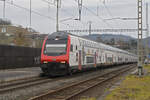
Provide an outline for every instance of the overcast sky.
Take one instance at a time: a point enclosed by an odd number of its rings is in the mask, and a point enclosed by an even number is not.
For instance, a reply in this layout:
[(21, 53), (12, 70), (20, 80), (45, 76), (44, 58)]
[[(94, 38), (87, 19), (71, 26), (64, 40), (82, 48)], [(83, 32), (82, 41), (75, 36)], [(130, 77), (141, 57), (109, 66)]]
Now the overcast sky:
[[(60, 14), (59, 18), (60, 24), (60, 30), (73, 29), (88, 29), (88, 22), (92, 20), (92, 27), (93, 29), (112, 28), (137, 28), (137, 23), (136, 21), (132, 21), (114, 20), (110, 20), (104, 21), (104, 19), (107, 19), (119, 17), (123, 17), (136, 18), (137, 16), (137, 0), (105, 0), (105, 5), (103, 1), (104, 0), (83, 0), (83, 4), (84, 6), (82, 9), (82, 20), (80, 21), (72, 20), (78, 18), (78, 5), (76, 1), (74, 0), (62, 0), (61, 3)], [(56, 29), (56, 6), (47, 3), (42, 0), (32, 0), (32, 10), (39, 13), (40, 15), (33, 13), (32, 14), (32, 28), (33, 28), (41, 33), (51, 33), (55, 31)], [(16, 25), (21, 25), (24, 27), (29, 27), (29, 22), (30, 24), (29, 17), (29, 11), (15, 6), (14, 5), (20, 6), (29, 9), (29, 1), (31, 0), (5, 0), (14, 4), (6, 3), (6, 18), (10, 20)], [(150, 8), (150, 0), (143, 0), (143, 6), (144, 4), (143, 11), (143, 15), (144, 21), (143, 25), (145, 28), (145, 3), (148, 2), (149, 4), (149, 10)], [(3, 3), (4, 2), (0, 1), (0, 18), (2, 18), (3, 14)], [(116, 33), (119, 34), (124, 34), (132, 36), (137, 37), (137, 33)], [(52, 3), (55, 1), (53, 0), (46, 0), (44, 1), (48, 1)], [(71, 19), (66, 21), (62, 22), (62, 20), (67, 19)], [(149, 19), (149, 23), (150, 25), (150, 21)], [(78, 34), (80, 33), (76, 33), (74, 34)], [(95, 15), (98, 14), (98, 16)], [(149, 15), (150, 17), (150, 12)]]

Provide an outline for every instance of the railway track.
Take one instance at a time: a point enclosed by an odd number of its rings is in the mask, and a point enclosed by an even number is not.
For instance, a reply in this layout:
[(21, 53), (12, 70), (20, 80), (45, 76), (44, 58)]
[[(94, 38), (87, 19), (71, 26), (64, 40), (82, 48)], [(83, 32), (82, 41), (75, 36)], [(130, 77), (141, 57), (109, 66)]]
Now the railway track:
[(97, 76), (93, 78), (80, 81), (81, 82), (74, 83), (64, 87), (54, 90), (50, 91), (47, 93), (28, 99), (31, 100), (73, 100), (73, 98), (85, 92), (94, 87), (96, 87), (96, 86), (108, 81), (120, 75), (121, 74), (126, 72), (132, 69), (133, 68), (135, 68), (135, 65), (127, 65), (127, 67), (123, 68), (121, 68), (117, 70), (107, 73), (103, 74), (104, 75)]
[[(60, 77), (52, 79), (44, 77), (32, 77), (28, 78), (20, 79), (13, 81), (8, 82), (0, 84), (0, 94), (6, 93), (11, 91), (12, 92), (16, 90), (20, 90), (26, 88), (34, 86), (41, 84), (50, 83), (48, 82), (53, 82), (61, 80), (69, 79), (80, 76), (80, 75), (84, 74), (84, 73), (79, 74), (70, 76)], [(90, 71), (89, 72), (85, 72), (86, 75), (88, 73), (90, 72), (92, 71)]]
[(33, 77), (33, 78), (22, 80), (18, 80), (13, 82), (2, 84), (0, 86), (0, 93), (4, 93), (8, 92), (12, 91), (11, 92), (15, 90), (17, 90), (29, 87), (36, 85), (42, 84), (43, 83), (47, 83), (53, 81), (53, 79), (45, 78), (37, 77)]
[[(20, 79), (13, 81), (8, 82), (0, 84), (0, 95), (2, 93), (6, 93), (11, 91), (12, 92), (16, 90), (21, 90), (21, 89), (30, 87), (35, 86), (41, 84), (52, 82), (55, 82), (56, 81), (68, 79), (80, 76), (81, 74), (85, 74), (83, 73), (79, 74), (70, 76), (60, 77), (52, 79), (44, 77), (32, 77), (28, 78)], [(85, 73), (89, 73), (90, 71), (89, 72), (85, 72)]]

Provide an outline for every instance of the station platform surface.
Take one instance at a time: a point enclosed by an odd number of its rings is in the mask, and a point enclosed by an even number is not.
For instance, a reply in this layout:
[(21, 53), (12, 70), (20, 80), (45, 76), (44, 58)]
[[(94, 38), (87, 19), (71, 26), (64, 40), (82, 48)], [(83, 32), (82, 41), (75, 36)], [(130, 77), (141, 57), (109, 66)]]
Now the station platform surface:
[(32, 67), (30, 68), (20, 68), (14, 69), (0, 70), (0, 83), (12, 81), (20, 79), (22, 79), (30, 77), (35, 77), (41, 75), (39, 74), (43, 72), (41, 71), (40, 67)]

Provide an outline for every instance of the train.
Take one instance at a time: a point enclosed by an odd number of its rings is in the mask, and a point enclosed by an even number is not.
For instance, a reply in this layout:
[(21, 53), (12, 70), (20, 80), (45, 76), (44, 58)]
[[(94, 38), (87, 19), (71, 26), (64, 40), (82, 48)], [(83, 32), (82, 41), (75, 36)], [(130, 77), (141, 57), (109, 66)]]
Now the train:
[(59, 31), (61, 32), (55, 32), (47, 36), (44, 41), (43, 44), (41, 52), (41, 65), (40, 67), (44, 74), (47, 75), (55, 76), (60, 75), (70, 74), (73, 72), (77, 71), (81, 71), (85, 69), (91, 68), (95, 69), (103, 66), (108, 66), (124, 64), (136, 63), (137, 61), (137, 55), (134, 54), (108, 45), (94, 41), (84, 38), (83, 37), (74, 35), (70, 33)]

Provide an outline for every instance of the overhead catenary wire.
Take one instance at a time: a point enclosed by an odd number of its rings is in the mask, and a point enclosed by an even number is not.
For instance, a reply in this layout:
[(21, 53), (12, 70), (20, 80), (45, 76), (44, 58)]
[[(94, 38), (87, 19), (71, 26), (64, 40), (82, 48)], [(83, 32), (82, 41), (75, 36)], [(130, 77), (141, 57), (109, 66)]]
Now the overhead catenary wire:
[[(26, 8), (14, 3), (13, 1), (13, 3), (8, 1), (6, 3), (15, 7), (18, 8), (22, 9), (28, 12), (30, 12), (30, 9)], [(56, 19), (50, 16), (47, 16), (40, 13), (36, 11), (35, 12), (32, 8), (31, 13), (33, 13), (42, 17), (44, 17), (52, 20), (53, 21), (57, 20)], [(64, 25), (67, 26), (69, 25), (64, 23), (63, 23), (59, 23)], [(0, 1), (4, 1), (2, 0), (0, 0)]]
[[(108, 7), (107, 7), (105, 3), (103, 3), (104, 7), (108, 13), (110, 17), (114, 18), (113, 14), (111, 12)], [(119, 23), (115, 20), (113, 20), (117, 26), (120, 26)]]
[[(24, 10), (30, 12), (30, 9), (23, 7), (14, 3), (7, 2), (7, 4), (8, 4), (12, 5), (16, 7)], [(45, 17), (53, 20), (55, 19), (49, 16), (44, 15), (40, 13), (33, 10), (31, 10), (31, 12), (42, 17)]]
[[(101, 16), (97, 15), (97, 13), (92, 10), (94, 9), (85, 6), (85, 5), (82, 4), (83, 8), (84, 8), (96, 17), (99, 19), (96, 21), (100, 21), (101, 20), (102, 21), (108, 26), (112, 28), (110, 24), (105, 21)], [(43, 17), (53, 20), (57, 20), (56, 19), (50, 16), (45, 15), (40, 13), (41, 12), (34, 11), (32, 8), (31, 13), (33, 13)], [(27, 11), (30, 11), (30, 9), (23, 7), (13, 3), (12, 4), (12, 0), (10, 0), (11, 2), (7, 2), (7, 3), (12, 5), (18, 7)], [(55, 6), (55, 3), (51, 2), (48, 0), (41, 0), (48, 3), (51, 5)], [(64, 9), (60, 9), (62, 10), (66, 13), (74, 17), (74, 15), (72, 14), (70, 14), (72, 13)], [(85, 26), (86, 25), (88, 24), (86, 24), (81, 21), (78, 22), (80, 22)], [(70, 24), (62, 23), (62, 22), (60, 23), (67, 26)], [(108, 11), (109, 15), (111, 16), (113, 15), (109, 12), (111, 11)], [(4, 0), (0, 0), (2, 1)], [(78, 0), (74, 0), (76, 1)], [(31, 23), (31, 21), (29, 22)], [(29, 25), (31, 26), (31, 24)]]
[[(71, 16), (70, 18), (65, 18), (67, 19), (74, 20), (74, 22), (76, 18), (74, 17), (76, 16), (64, 9), (63, 8), (63, 7), (60, 9), (60, 11), (62, 11), (67, 14)], [(51, 3), (51, 2), (45, 0), (41, 0), (46, 3), (50, 3), (50, 5), (55, 6), (56, 6), (55, 3)], [(82, 24), (84, 25), (82, 26), (88, 25), (84, 22), (82, 21), (78, 21)], [(60, 2), (62, 2), (61, 5), (63, 6), (64, 2), (63, 0)], [(68, 21), (64, 19), (62, 19), (65, 21)]]
[[(97, 15), (97, 14), (90, 9), (83, 5), (82, 5), (84, 9), (85, 9), (89, 12), (93, 14), (95, 17), (99, 19), (99, 20), (96, 21), (96, 23), (100, 22), (100, 24), (102, 20), (107, 26), (108, 26), (112, 28), (111, 25), (110, 25), (106, 22), (105, 21), (102, 17), (98, 16)], [(73, 3), (78, 4), (78, 0), (72, 0), (76, 2)], [(87, 26), (87, 22), (85, 25)], [(83, 20), (79, 21), (82, 22), (82, 21)], [(88, 19), (88, 21), (89, 21), (89, 20)]]
[[(75, 26), (72, 26), (70, 24), (72, 23), (66, 24), (66, 22), (67, 21), (72, 20), (73, 22), (71, 23), (77, 22), (77, 21), (83, 25), (81, 26), (85, 26), (88, 24), (82, 21), (76, 20), (77, 19), (76, 16), (69, 12), (70, 11), (65, 10), (63, 6), (65, 3), (63, 0), (61, 0), (61, 8), (59, 9), (60, 11), (59, 10), (60, 13), (63, 12), (69, 15), (70, 16), (72, 17), (61, 19), (58, 21), (62, 23), (62, 22), (65, 23), (67, 26), (69, 25), (71, 26), (68, 27), (74, 27), (74, 28), (79, 26), (76, 26), (79, 24), (72, 24)], [(49, 5), (56, 6), (56, 5), (51, 2), (45, 0), (41, 0), (44, 2), (48, 4), (48, 3), (52, 3)], [(80, 26), (80, 28), (81, 28), (81, 27)]]
[[(97, 14), (89, 8), (85, 6), (84, 5), (83, 3), (82, 6), (82, 7), (86, 9), (87, 10), (96, 17), (107, 25), (108, 27), (113, 28), (110, 24), (105, 21), (101, 16), (97, 16)], [(79, 1), (75, 0), (73, 1), (77, 2)]]
[[(66, 10), (65, 9), (61, 9), (61, 10), (70, 15), (71, 15), (74, 21), (77, 19), (74, 17), (76, 16)], [(88, 24), (80, 20), (77, 20), (79, 22), (84, 26)], [(62, 2), (62, 6), (64, 3), (64, 1), (62, 0), (63, 4)]]
[[(64, 19), (63, 20), (59, 20), (60, 23), (70, 27), (71, 28), (75, 27), (70, 25), (70, 24), (61, 23), (69, 19), (73, 19), (74, 17), (70, 18)], [(56, 6), (55, 2), (50, 2), (46, 0), (41, 0), (44, 2), (49, 5), (50, 8), (50, 4), (52, 6)], [(69, 14), (73, 16), (72, 14), (63, 9), (64, 13), (65, 11), (68, 15)], [(59, 9), (60, 10), (62, 10), (62, 9), (63, 8)], [(61, 4), (62, 6), (62, 3)]]
[[(52, 3), (46, 0), (41, 0), (44, 2), (50, 5), (55, 6), (57, 5), (54, 3)], [(63, 9), (64, 10), (60, 9), (70, 15), (72, 15), (72, 14), (67, 12), (67, 11)]]
[(46, 0), (42, 0), (42, 1), (54, 6), (56, 6), (55, 2), (52, 3), (52, 2)]

